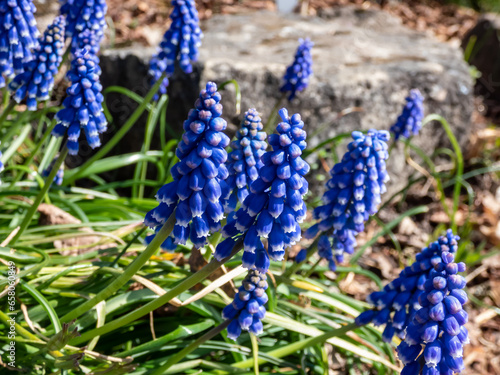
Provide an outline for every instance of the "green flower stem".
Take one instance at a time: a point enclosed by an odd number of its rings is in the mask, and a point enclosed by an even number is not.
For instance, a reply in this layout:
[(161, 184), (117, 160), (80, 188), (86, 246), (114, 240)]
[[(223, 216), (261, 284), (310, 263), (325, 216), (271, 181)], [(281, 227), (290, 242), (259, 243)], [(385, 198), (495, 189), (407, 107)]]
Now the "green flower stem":
[(58, 171), (65, 159), (68, 154), (68, 148), (64, 146), (63, 150), (54, 165), (49, 175), (45, 181), (45, 184), (36, 197), (34, 202), (26, 214), (20, 226), (19, 230), (10, 243), (11, 246), (14, 245), (28, 227), (31, 222), (36, 211), (38, 207), (48, 192)]
[(286, 270), (281, 276), (285, 278), (288, 278), (300, 268), (302, 264), (306, 263), (307, 261), (316, 251), (320, 236), (318, 236), (312, 244), (308, 248), (305, 260), (303, 262), (299, 263), (294, 262), (291, 267)]
[(135, 241), (146, 231), (147, 227), (145, 226), (143, 226), (143, 228), (137, 232), (137, 233), (134, 237), (124, 248), (117, 256), (112, 263), (110, 267), (112, 268), (115, 267), (119, 260), (126, 252)]
[(0, 117), (0, 130), (4, 124), (5, 121), (9, 115), (15, 107), (16, 106), (16, 102), (12, 100), (11, 100), (8, 105), (7, 108), (6, 106)]
[[(71, 341), (72, 345), (77, 345), (89, 341), (94, 337), (106, 334), (126, 325), (142, 317), (152, 311), (164, 305), (185, 291), (191, 288), (205, 279), (218, 269), (234, 255), (243, 248), (243, 239), (235, 244), (231, 253), (227, 258), (220, 261), (214, 259), (200, 270), (188, 277), (161, 296), (135, 310), (108, 323), (101, 327), (93, 329), (84, 333), (79, 337)], [(61, 320), (63, 322), (64, 316)]]
[[(349, 324), (325, 333), (319, 336), (313, 337), (299, 341), (265, 353), (267, 357), (282, 358), (295, 353), (309, 347), (321, 344), (331, 338), (341, 336), (352, 330), (359, 328), (359, 326), (354, 323)], [(242, 368), (248, 368), (253, 365), (254, 361), (252, 358), (244, 361), (238, 362), (232, 365), (233, 367)], [(264, 358), (260, 358), (257, 364), (262, 364), (268, 362), (268, 360)]]
[(119, 130), (115, 134), (111, 140), (110, 140), (82, 165), (76, 173), (68, 178), (64, 183), (65, 186), (73, 182), (96, 161), (101, 159), (110, 152), (113, 148), (125, 135), (137, 121), (158, 91), (166, 75), (164, 73), (150, 90), (142, 102)]
[(272, 109), (267, 121), (264, 126), (264, 131), (268, 134), (272, 133), (274, 129), (272, 127), (275, 121), (278, 114), (278, 112), (282, 104), (286, 97), (286, 93), (283, 93), (277, 101)]
[(151, 375), (162, 375), (166, 372), (163, 372), (183, 359), (189, 354), (195, 350), (202, 344), (214, 337), (226, 328), (230, 324), (231, 320), (228, 319), (219, 325), (203, 335), (183, 349), (172, 356), (168, 359), (166, 363), (155, 370)]
[(454, 187), (453, 204), (453, 212), (451, 220), (451, 226), (454, 233), (456, 233), (457, 227), (455, 218), (459, 203), (462, 183), (462, 177), (464, 169), (464, 165), (463, 154), (460, 146), (450, 126), (446, 120), (441, 116), (436, 114), (432, 114), (427, 116), (423, 121), (422, 127), (428, 123), (432, 121), (436, 121), (440, 122), (446, 133), (451, 143), (455, 153), (457, 160), (457, 164), (456, 179)]
[(251, 341), (252, 347), (252, 353), (253, 361), (254, 373), (255, 375), (259, 375), (259, 356), (258, 358), (259, 349), (257, 337), (252, 333), (249, 333)]
[(88, 311), (100, 302), (110, 297), (129, 281), (142, 267), (147, 262), (173, 230), (175, 223), (175, 211), (174, 211), (158, 233), (155, 236), (151, 242), (141, 254), (126, 268), (124, 272), (115, 279), (105, 288), (93, 297), (65, 315), (61, 319), (62, 322), (68, 322), (77, 318)]

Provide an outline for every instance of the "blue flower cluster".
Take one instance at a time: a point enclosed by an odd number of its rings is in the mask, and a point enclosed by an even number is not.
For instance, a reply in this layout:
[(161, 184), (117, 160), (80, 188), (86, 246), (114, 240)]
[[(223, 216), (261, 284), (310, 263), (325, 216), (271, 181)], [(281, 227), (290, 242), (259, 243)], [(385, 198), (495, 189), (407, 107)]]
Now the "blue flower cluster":
[(259, 336), (263, 331), (263, 325), (261, 321), (265, 317), (266, 310), (264, 306), (268, 302), (268, 297), (265, 291), (268, 287), (267, 278), (265, 274), (255, 270), (250, 269), (242, 284), (235, 296), (233, 302), (225, 307), (222, 314), (223, 318), (232, 320), (227, 329), (229, 339), (236, 340), (240, 335), (243, 329)]
[(285, 93), (290, 93), (287, 100), (291, 101), (295, 97), (296, 93), (304, 90), (309, 85), (309, 78), (312, 74), (312, 63), (311, 50), (314, 44), (308, 39), (299, 39), (300, 46), (297, 49), (293, 63), (288, 67), (283, 78), (283, 83), (280, 90)]
[[(59, 186), (62, 184), (64, 175), (64, 163), (63, 163), (57, 172), (53, 180), (55, 184)], [(45, 178), (47, 178), (50, 174), (54, 166), (54, 165), (58, 158), (56, 156), (47, 168), (43, 170), (41, 176)]]
[(464, 263), (454, 263), (454, 253), (444, 251), (441, 255), (441, 261), (435, 264), (424, 284), (424, 290), (419, 297), (419, 303), (421, 307), (414, 315), (406, 330), (406, 339), (397, 347), (398, 355), (404, 366), (401, 375), (419, 374), (421, 370), (423, 375), (437, 375), (442, 374), (451, 375), (464, 371), (463, 352), (463, 345), (469, 342), (467, 330), (464, 325), (468, 322), (468, 314), (462, 307), (468, 301), (467, 293), (463, 290), (466, 285), (466, 279), (457, 272), (464, 272), (466, 268)]
[(236, 134), (236, 140), (231, 142), (232, 151), (228, 155), (227, 167), (229, 172), (229, 177), (226, 181), (232, 192), (229, 198), (225, 203), (225, 208), (226, 212), (234, 211), (238, 202), (242, 203), (249, 194), (248, 189), (251, 183), (258, 178), (260, 169), (263, 165), (261, 158), (267, 148), (266, 133), (262, 131), (263, 127), (259, 113), (254, 108), (247, 110), (243, 121), (239, 130)]
[[(321, 221), (307, 229), (303, 237), (312, 239), (320, 232), (332, 231), (320, 239), (318, 245), (320, 256), (325, 257), (329, 262), (329, 267), (334, 271), (336, 267), (335, 261), (342, 262), (344, 253), (352, 254), (356, 245), (355, 235), (364, 230), (364, 223), (368, 220), (369, 216), (375, 214), (381, 201), (381, 196), (386, 190), (385, 184), (389, 179), (385, 162), (389, 156), (387, 142), (390, 137), (389, 132), (370, 129), (366, 135), (358, 131), (352, 133), (353, 140), (348, 146), (348, 150), (341, 161), (330, 170), (331, 178), (327, 183), (327, 190), (322, 198), (324, 205), (315, 208), (313, 216)], [(332, 244), (328, 238), (332, 237)]]
[(52, 133), (55, 137), (61, 137), (68, 133), (68, 138), (67, 145), (70, 155), (77, 155), (79, 148), (78, 140), (80, 136), (81, 129), (83, 128), (88, 144), (92, 149), (100, 146), (99, 134), (107, 131), (107, 122), (102, 110), (103, 95), (101, 94), (102, 86), (99, 81), (99, 77), (101, 73), (98, 63), (96, 63), (96, 56), (84, 49), (77, 51), (74, 58), (71, 63), (71, 68), (66, 75), (72, 85), (66, 90), (68, 95), (63, 102), (63, 108), (55, 115), (58, 122)]
[[(302, 197), (308, 192), (308, 184), (304, 176), (310, 169), (309, 164), (300, 157), (306, 146), (306, 133), (303, 129), (304, 125), (299, 114), (295, 114), (289, 117), (287, 110), (283, 108), (278, 112), (282, 120), (277, 126), (278, 134), (271, 134), (268, 138), (272, 150), (265, 153), (262, 157), (263, 166), (259, 172), (259, 177), (250, 184), (250, 193), (244, 201), (240, 209), (228, 217), (228, 222), (223, 229), (222, 234), (226, 239), (218, 245), (215, 254), (216, 259), (221, 260), (229, 255), (236, 241), (244, 236), (244, 254), (242, 258), (243, 266), (250, 269), (254, 268), (263, 273), (267, 272), (271, 260), (279, 261), (283, 259), (286, 248), (296, 243), (301, 237), (301, 230), (299, 224), (306, 216), (306, 207)], [(260, 237), (267, 238), (268, 245), (266, 251)]]
[(401, 136), (408, 138), (414, 135), (417, 135), (422, 126), (422, 121), (424, 117), (423, 97), (418, 89), (412, 89), (409, 95), (406, 99), (406, 103), (401, 114), (394, 125), (389, 129), (394, 135), (397, 141)]
[(32, 51), (38, 44), (38, 39), (39, 33), (34, 16), (36, 9), (32, 0), (4, 0), (0, 2), (0, 87), (5, 87), (5, 81), (4, 77), (11, 77), (15, 74), (21, 74), (24, 70), (24, 64), (30, 61), (34, 58)]
[[(66, 37), (72, 39), (71, 45), (73, 54), (82, 47), (82, 38), (90, 38), (93, 46), (99, 46), (104, 36), (104, 31), (106, 27), (106, 22), (105, 18), (107, 10), (107, 5), (105, 0), (61, 0), (61, 4), (60, 13), (66, 17)], [(93, 50), (90, 52), (97, 53), (97, 51)], [(83, 35), (84, 31), (87, 34)]]
[(400, 274), (398, 278), (386, 285), (382, 291), (373, 292), (368, 296), (367, 301), (375, 307), (375, 310), (368, 310), (360, 314), (356, 319), (357, 325), (363, 325), (372, 322), (376, 325), (385, 325), (383, 336), (384, 341), (390, 342), (395, 335), (404, 340), (406, 332), (405, 329), (411, 321), (415, 313), (422, 307), (418, 299), (424, 291), (425, 283), (429, 278), (433, 267), (442, 262), (442, 254), (447, 253), (455, 253), (457, 250), (459, 237), (453, 234), (452, 230), (448, 230), (445, 235), (421, 250), (416, 256), (416, 260), (411, 266), (407, 266)]
[(222, 113), (221, 96), (215, 83), (208, 81), (206, 88), (202, 90), (193, 110), (189, 112), (188, 118), (184, 123), (184, 133), (176, 151), (179, 161), (171, 170), (173, 181), (160, 188), (156, 196), (159, 205), (147, 214), (144, 221), (147, 226), (154, 228), (161, 227), (175, 210), (176, 221), (173, 232), (173, 240), (168, 238), (163, 247), (167, 249), (173, 244), (185, 244), (188, 238), (197, 247), (205, 246), (207, 236), (220, 230), (224, 212), (222, 203), (229, 193), (229, 189), (225, 181), (228, 176), (228, 171), (225, 165), (227, 154), (225, 150), (231, 140), (223, 133), (227, 125), (226, 121), (221, 117)]
[(40, 43), (35, 50), (35, 58), (24, 64), (24, 72), (17, 75), (9, 85), (9, 89), (14, 93), (13, 97), (15, 101), (19, 103), (27, 96), (27, 108), (31, 111), (35, 111), (37, 107), (37, 101), (44, 101), (49, 99), (49, 93), (52, 89), (54, 84), (54, 77), (57, 73), (62, 59), (64, 44), (64, 31), (65, 23), (63, 15), (55, 18), (54, 22), (48, 26)]
[(152, 78), (152, 84), (156, 83), (165, 72), (167, 76), (164, 79), (160, 88), (160, 93), (165, 94), (168, 84), (168, 78), (174, 73), (175, 63), (178, 60), (183, 71), (188, 74), (192, 72), (192, 68), (191, 61), (197, 61), (198, 57), (198, 49), (201, 44), (201, 39), (203, 35), (199, 26), (199, 21), (198, 14), (194, 0), (172, 0), (173, 9), (170, 16), (171, 20), (170, 28), (166, 32), (160, 45), (158, 51), (153, 57), (150, 63), (149, 73)]

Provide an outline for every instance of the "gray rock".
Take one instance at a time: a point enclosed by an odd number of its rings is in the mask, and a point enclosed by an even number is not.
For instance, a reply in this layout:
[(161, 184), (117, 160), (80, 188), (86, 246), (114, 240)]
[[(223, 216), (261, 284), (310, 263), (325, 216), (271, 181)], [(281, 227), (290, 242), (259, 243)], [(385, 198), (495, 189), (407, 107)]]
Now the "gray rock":
[[(255, 106), (267, 118), (274, 104), (281, 96), (279, 89), (286, 66), (292, 62), (299, 37), (310, 37), (315, 44), (313, 48), (314, 74), (309, 87), (290, 103), (284, 103), (291, 113), (301, 112), (310, 136), (309, 142), (311, 146), (338, 134), (360, 129), (389, 129), (402, 109), (405, 97), (411, 88), (419, 88), (426, 98), (425, 105), (427, 113), (439, 113), (452, 125), (462, 147), (466, 145), (469, 136), (472, 107), (472, 80), (459, 50), (404, 27), (397, 19), (381, 11), (372, 10), (362, 11), (351, 8), (340, 8), (329, 12), (324, 12), (324, 17), (304, 17), (266, 12), (240, 15), (215, 16), (203, 25), (205, 37), (200, 52), (200, 63), (196, 65), (195, 77), (178, 85), (176, 81), (179, 77), (187, 78), (182, 73), (175, 76), (169, 89), (173, 105), (169, 109), (173, 126), (180, 129), (183, 120), (192, 103), (187, 97), (194, 98), (201, 84), (211, 79), (219, 83), (232, 79), (239, 83), (242, 94), (242, 110)], [(109, 80), (108, 84), (118, 84), (137, 89), (144, 81), (145, 68), (140, 66), (139, 61), (146, 62), (153, 51), (149, 49), (135, 48), (127, 51), (106, 51), (102, 57), (103, 79)], [(391, 177), (390, 190), (394, 191), (404, 186), (411, 171), (405, 164), (401, 147), (396, 147), (388, 164)], [(439, 124), (428, 124), (414, 141), (428, 153), (440, 145), (450, 145)], [(236, 118), (234, 94), (223, 92), (226, 119)], [(349, 107), (362, 107), (364, 111), (337, 118), (337, 113)], [(339, 151), (346, 150), (343, 144)]]
[(500, 22), (500, 16), (496, 14), (484, 14), (478, 21), (476, 25), (464, 36), (462, 43), (462, 47), (469, 55), (469, 63), (477, 68), (481, 74), (476, 83), (476, 93), (482, 97), (487, 110), (488, 115), (498, 118), (500, 115)]

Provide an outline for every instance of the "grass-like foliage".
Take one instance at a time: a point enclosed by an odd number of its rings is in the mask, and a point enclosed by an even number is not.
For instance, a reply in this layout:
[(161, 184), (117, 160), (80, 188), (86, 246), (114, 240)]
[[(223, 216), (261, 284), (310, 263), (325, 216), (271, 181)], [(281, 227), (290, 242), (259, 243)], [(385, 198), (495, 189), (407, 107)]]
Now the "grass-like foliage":
[[(306, 140), (315, 136), (307, 119), (281, 108), (286, 96), (306, 95), (312, 72), (311, 41), (304, 39), (283, 78), (283, 96), (269, 114), (248, 108), (232, 142), (221, 102), (233, 85), (239, 114), (242, 94), (236, 81), (202, 83), (199, 97), (183, 124), (167, 124), (168, 84), (176, 63), (189, 75), (202, 40), (193, 0), (173, 0), (172, 23), (150, 65), (152, 87), (144, 97), (120, 87), (100, 86), (99, 45), (104, 34), (106, 5), (104, 1), (64, 0), (61, 14), (38, 43), (31, 1), (8, 0), (0, 8), (4, 29), (0, 30), (0, 73), (5, 80), (0, 126), (0, 353), (2, 360), (0, 370), (32, 374), (327, 374), (340, 358), (348, 374), (452, 374), (463, 369), (463, 345), (467, 344), (465, 279), (458, 275), (484, 258), (481, 247), (474, 251), (468, 210), (465, 219), (457, 220), (458, 208), (472, 204), (475, 194), (468, 181), (478, 175), (497, 172), (497, 166), (466, 170), (463, 153), (448, 121), (437, 115), (423, 116), (424, 97), (413, 90), (402, 112), (386, 128), (335, 135), (310, 148)], [(449, 221), (449, 232), (443, 225), (432, 228), (426, 248), (402, 260), (400, 277), (382, 281), (380, 272), (358, 261), (383, 238), (404, 254), (394, 232), (405, 219), (422, 217), (438, 201)], [(100, 137), (115, 120), (106, 107), (106, 95), (116, 93), (138, 103), (130, 118), (104, 143)], [(398, 192), (390, 188), (391, 152), (403, 149), (409, 167), (414, 169), (406, 186)], [(428, 155), (411, 141), (430, 121), (444, 128), (443, 147)], [(115, 156), (108, 155), (133, 126), (145, 126), (141, 151)], [(408, 190), (426, 180), (436, 201), (406, 202)], [(84, 139), (95, 152), (76, 168), (64, 167), (68, 155), (78, 154)], [(343, 285), (354, 277), (366, 284), (367, 302), (345, 292)], [(66, 94), (62, 98), (51, 92), (59, 66), (67, 66)], [(119, 180), (107, 181), (104, 174), (134, 165), (134, 173)], [(331, 167), (328, 183), (315, 178), (326, 164)], [(160, 149), (153, 149), (156, 128), (160, 129)], [(138, 121), (146, 113), (146, 125)], [(397, 140), (387, 131), (392, 126)]]

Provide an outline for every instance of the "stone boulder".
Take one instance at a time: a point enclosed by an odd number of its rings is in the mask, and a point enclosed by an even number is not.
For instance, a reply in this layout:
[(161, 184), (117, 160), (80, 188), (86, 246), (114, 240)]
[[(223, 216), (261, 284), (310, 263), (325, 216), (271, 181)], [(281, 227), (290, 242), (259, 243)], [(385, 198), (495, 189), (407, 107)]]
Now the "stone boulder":
[(480, 75), (476, 82), (475, 88), (478, 95), (482, 97), (485, 105), (487, 114), (498, 119), (500, 118), (500, 22), (500, 16), (496, 14), (485, 14), (479, 19), (477, 23), (464, 37), (462, 43), (462, 47), (468, 55), (468, 62), (478, 70)]
[[(467, 64), (463, 61), (460, 50), (404, 27), (398, 19), (382, 11), (343, 7), (323, 13), (324, 17), (303, 17), (296, 15), (284, 15), (268, 12), (215, 16), (202, 25), (205, 35), (200, 52), (200, 62), (196, 65), (195, 74), (189, 77), (181, 73), (172, 78), (169, 93), (171, 97), (168, 120), (172, 127), (180, 133), (182, 123), (200, 87), (209, 79), (221, 83), (234, 78), (239, 84), (242, 94), (242, 111), (250, 107), (256, 107), (266, 119), (275, 103), (281, 96), (279, 89), (286, 66), (292, 62), (299, 38), (309, 37), (315, 43), (312, 54), (314, 74), (307, 89), (290, 102), (282, 102), (293, 113), (300, 112), (305, 122), (310, 136), (308, 140), (311, 146), (338, 134), (360, 129), (389, 129), (402, 109), (405, 97), (411, 88), (419, 88), (425, 97), (426, 113), (439, 113), (452, 125), (461, 145), (465, 146), (469, 137), (472, 108), (472, 83)], [(103, 80), (104, 85), (119, 84), (144, 94), (146, 65), (153, 50), (139, 47), (121, 51), (105, 51), (102, 56)], [(395, 148), (388, 165), (392, 181), (389, 185), (392, 192), (405, 185), (411, 170), (405, 164), (401, 146)], [(438, 124), (428, 124), (414, 141), (428, 153), (440, 145), (450, 146), (444, 132)], [(234, 95), (229, 87), (222, 93), (226, 119), (236, 120)], [(337, 112), (351, 107), (362, 107), (362, 112), (352, 113), (337, 120)], [(345, 150), (344, 144), (339, 152)]]

